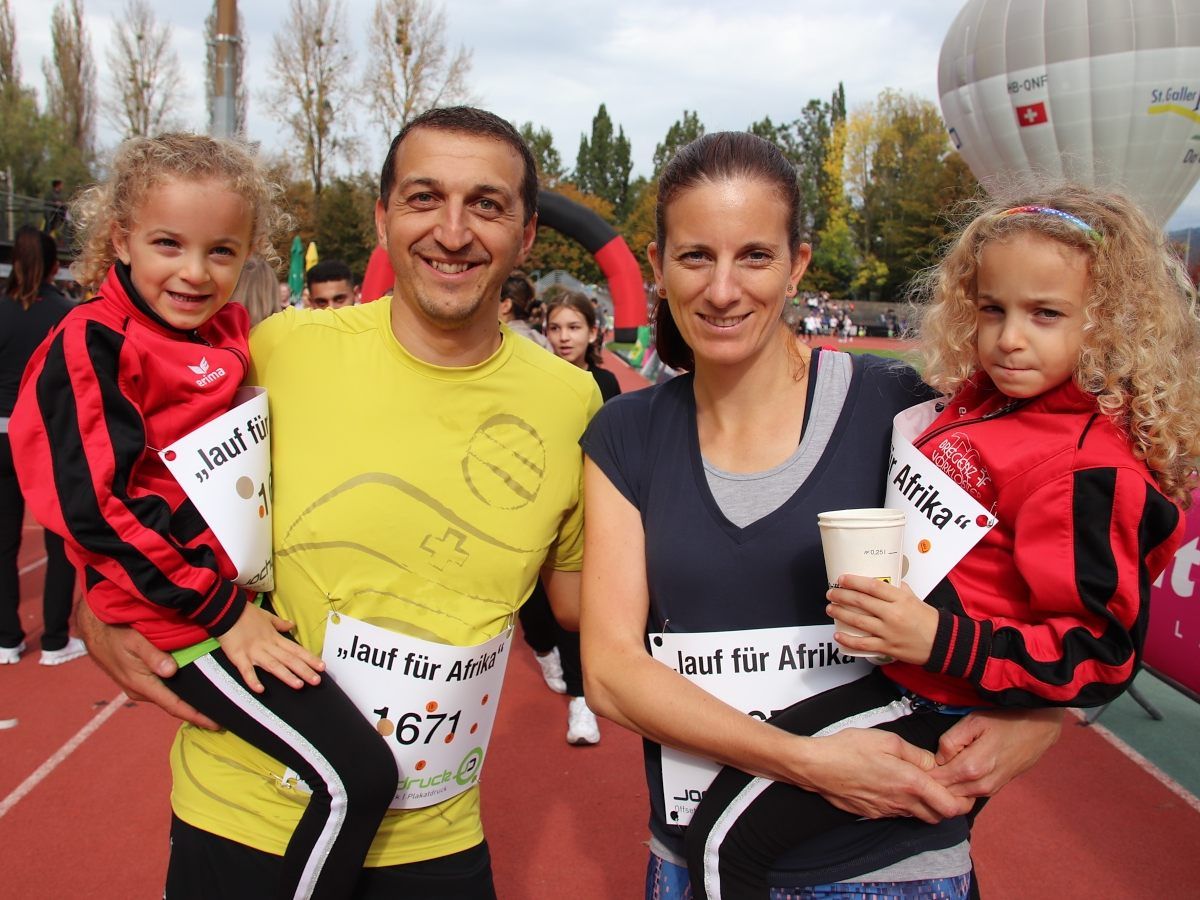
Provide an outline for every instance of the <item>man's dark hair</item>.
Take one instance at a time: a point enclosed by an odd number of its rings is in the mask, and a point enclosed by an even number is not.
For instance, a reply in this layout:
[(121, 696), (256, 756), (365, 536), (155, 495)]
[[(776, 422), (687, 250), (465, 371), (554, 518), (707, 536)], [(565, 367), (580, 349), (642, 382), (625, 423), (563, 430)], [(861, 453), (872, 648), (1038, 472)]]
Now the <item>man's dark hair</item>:
[(306, 272), (306, 284), (311, 291), (314, 284), (336, 281), (345, 281), (353, 286), (353, 277), (350, 269), (346, 263), (337, 259), (321, 260)]
[(393, 140), (383, 164), (380, 181), (380, 202), (386, 206), (395, 183), (395, 158), (402, 142), (409, 133), (418, 128), (427, 128), (495, 139), (511, 146), (521, 157), (524, 171), (519, 190), (524, 209), (524, 223), (528, 223), (537, 210), (538, 185), (535, 161), (530, 150), (515, 128), (508, 122), (488, 111), (467, 105), (431, 109), (408, 122)]

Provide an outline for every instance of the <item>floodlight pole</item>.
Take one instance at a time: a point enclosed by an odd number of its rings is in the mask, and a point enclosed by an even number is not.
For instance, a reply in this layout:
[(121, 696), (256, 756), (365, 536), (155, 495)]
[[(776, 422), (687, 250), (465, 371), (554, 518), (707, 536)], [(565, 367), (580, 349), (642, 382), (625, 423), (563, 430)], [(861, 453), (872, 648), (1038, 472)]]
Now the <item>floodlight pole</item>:
[(235, 72), (240, 51), (240, 38), (237, 33), (237, 0), (215, 0), (216, 20), (215, 39), (215, 77), (212, 120), (210, 124), (210, 131), (213, 136), (229, 138), (236, 135), (237, 121)]

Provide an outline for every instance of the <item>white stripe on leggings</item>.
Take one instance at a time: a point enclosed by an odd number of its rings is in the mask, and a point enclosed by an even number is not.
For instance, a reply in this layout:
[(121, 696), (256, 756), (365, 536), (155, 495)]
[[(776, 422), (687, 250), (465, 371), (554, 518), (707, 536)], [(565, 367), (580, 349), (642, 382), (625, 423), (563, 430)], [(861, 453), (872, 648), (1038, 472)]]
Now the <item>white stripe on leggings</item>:
[(209, 654), (199, 658), (193, 663), (221, 693), (250, 717), (278, 736), (299, 753), (323, 779), (331, 796), (330, 813), (303, 870), (294, 896), (295, 900), (308, 900), (311, 896), (324, 864), (345, 821), (347, 801), (345, 788), (336, 770), (310, 741), (277, 715), (263, 705), (243, 683), (232, 676)]
[[(757, 777), (750, 781), (726, 808), (716, 821), (705, 842), (703, 865), (704, 886), (710, 900), (722, 900), (719, 870), (719, 856), (721, 845), (737, 820), (764, 791), (775, 783), (772, 779)], [(827, 736), (849, 727), (870, 728), (911, 714), (911, 703), (907, 697), (902, 697), (883, 706), (866, 710), (828, 725), (812, 736), (817, 737)]]

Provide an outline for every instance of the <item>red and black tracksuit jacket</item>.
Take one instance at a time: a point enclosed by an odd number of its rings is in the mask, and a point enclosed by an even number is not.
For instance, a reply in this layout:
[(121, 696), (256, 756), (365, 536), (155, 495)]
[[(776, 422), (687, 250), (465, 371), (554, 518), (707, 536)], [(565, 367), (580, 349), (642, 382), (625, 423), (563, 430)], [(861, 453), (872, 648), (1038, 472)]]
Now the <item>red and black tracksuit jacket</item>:
[(178, 649), (224, 633), (240, 617), (248, 593), (233, 583), (236, 568), (155, 452), (228, 410), (248, 368), (248, 318), (244, 308), (230, 303), (194, 332), (173, 329), (138, 296), (122, 263), (110, 271), (96, 298), (72, 310), (38, 348), (25, 371), (10, 426), (13, 455), (22, 491), (38, 521), (65, 539), (69, 556), (84, 576), (87, 601), (102, 622), (132, 625), (162, 650)]
[(939, 610), (939, 623), (930, 660), (924, 667), (894, 662), (883, 669), (888, 676), (921, 696), (950, 705), (1093, 706), (1108, 702), (1123, 692), (1137, 671), (1148, 623), (1151, 582), (1163, 571), (1182, 541), (1185, 523), (1181, 508), (1162, 494), (1147, 467), (1134, 456), (1128, 437), (1072, 381), (1028, 401), (1009, 401), (981, 374), (952, 400), (915, 445), (997, 516), (998, 523), (926, 599)]

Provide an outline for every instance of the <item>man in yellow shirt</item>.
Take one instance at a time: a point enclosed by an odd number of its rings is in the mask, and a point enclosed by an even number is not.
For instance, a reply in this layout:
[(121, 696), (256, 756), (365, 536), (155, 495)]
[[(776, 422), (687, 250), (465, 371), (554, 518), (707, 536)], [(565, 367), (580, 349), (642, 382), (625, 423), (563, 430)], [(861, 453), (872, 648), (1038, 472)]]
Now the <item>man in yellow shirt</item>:
[[(383, 169), (375, 223), (395, 273), (394, 297), (337, 311), (289, 310), (266, 320), (252, 335), (253, 381), (267, 388), (271, 407), (276, 612), (296, 624), (295, 638), (331, 661), (326, 629), (352, 635), (333, 656), (361, 659), (368, 683), (411, 669), (413, 690), (395, 690), (392, 710), (367, 702), (363, 710), (390, 739), (413, 745), (418, 726), (433, 732), (447, 717), (404, 708), (432, 666), (483, 680), (540, 572), (556, 614), (564, 623), (577, 622), (582, 542), (581, 454), (577, 441), (601, 400), (592, 378), (499, 326), (500, 287), (525, 257), (536, 234), (536, 177), (530, 153), (510, 124), (472, 107), (432, 110), (409, 124), (394, 140)], [(97, 659), (132, 696), (145, 697), (187, 720), (172, 748), (172, 853), (165, 894), (170, 898), (270, 895), (278, 860), (307, 801), (303, 786), (285, 767), (226, 732), (214, 732), (161, 683), (173, 666), (131, 632), (102, 625), (85, 615), (84, 631)], [(368, 857), (356, 897), (494, 898), (489, 855), (480, 824), (477, 778), (486, 743), (452, 715), (437, 739), (458, 748), (443, 777), (398, 754), (403, 782), (445, 799), (389, 811)], [(451, 657), (483, 647), (478, 657), (455, 669)], [(362, 649), (381, 634), (399, 650)]]

